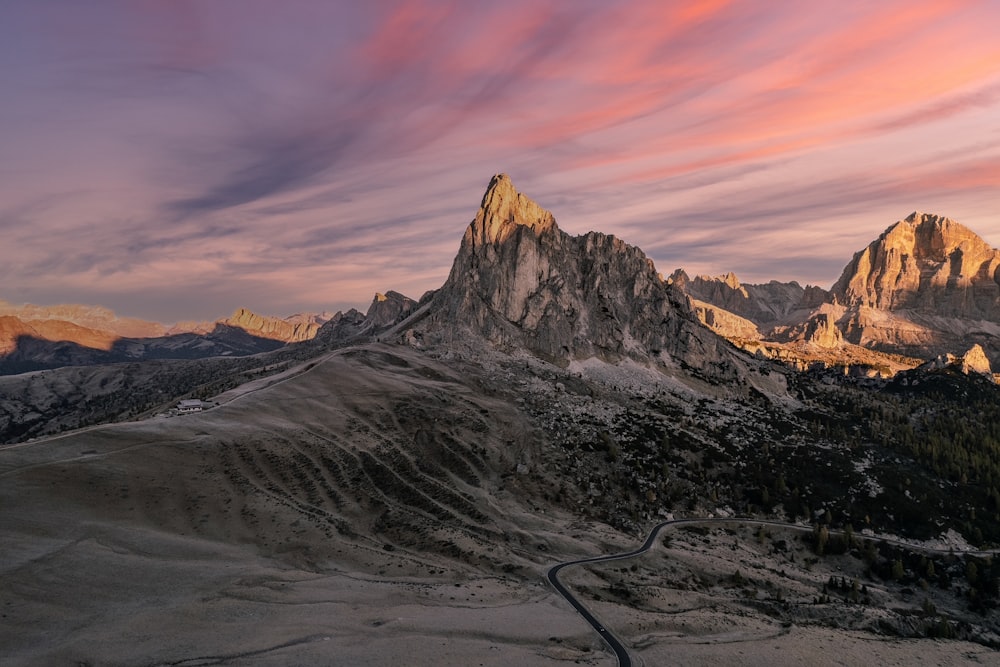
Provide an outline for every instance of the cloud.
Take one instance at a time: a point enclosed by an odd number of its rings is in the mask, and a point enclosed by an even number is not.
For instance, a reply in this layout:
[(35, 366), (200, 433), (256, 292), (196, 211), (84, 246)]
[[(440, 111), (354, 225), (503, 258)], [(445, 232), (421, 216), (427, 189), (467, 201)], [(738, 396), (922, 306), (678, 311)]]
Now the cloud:
[(337, 165), (357, 138), (349, 126), (331, 132), (313, 133), (298, 131), (286, 135), (280, 130), (243, 138), (244, 143), (237, 148), (237, 152), (247, 156), (240, 165), (231, 170), (222, 181), (198, 196), (168, 202), (166, 209), (184, 215), (188, 215), (238, 206), (313, 184), (318, 176)]
[[(475, 144), (507, 161), (535, 154), (549, 169), (602, 170), (618, 181), (652, 181), (794, 154), (955, 113), (991, 99), (970, 97), (960, 89), (995, 71), (998, 51), (960, 33), (978, 31), (968, 23), (949, 23), (955, 6), (937, 2), (894, 4), (865, 12), (835, 11), (822, 26), (804, 10), (764, 13), (745, 3), (634, 3), (611, 7), (581, 4), (572, 12), (548, 3), (504, 5), (411, 1), (383, 5), (364, 39), (330, 51), (323, 57), (354, 63), (329, 81), (312, 81), (315, 92), (297, 98), (302, 105), (275, 114), (264, 110), (224, 142), (213, 145), (212, 172), (202, 193), (167, 201), (167, 210), (184, 216), (237, 207), (308, 188), (362, 162), (390, 161), (440, 145), (456, 150)], [(922, 109), (928, 95), (953, 95), (951, 106)], [(763, 44), (762, 35), (782, 35), (787, 41), (783, 49)], [(902, 30), (914, 38), (898, 41), (885, 38)]]
[[(847, 250), (916, 207), (982, 211), (997, 201), (1000, 46), (993, 34), (998, 16), (996, 3), (892, 0), (879, 4), (848, 2), (817, 8), (794, 2), (508, 2), (421, 0), (371, 3), (222, 1), (150, 2), (45, 11), (33, 4), (0, 25), (1, 73), (10, 102), (0, 109), (0, 192), (5, 290), (29, 290), (31, 280), (56, 289), (71, 282), (122, 301), (131, 288), (167, 298), (159, 285), (183, 286), (215, 305), (247, 288), (273, 313), (369, 298), (374, 289), (424, 290), (440, 284), (491, 173), (507, 170), (525, 192), (554, 211), (564, 229), (614, 231), (658, 259), (764, 272), (829, 269), (823, 254)], [(791, 258), (779, 268), (769, 257), (777, 246)]]

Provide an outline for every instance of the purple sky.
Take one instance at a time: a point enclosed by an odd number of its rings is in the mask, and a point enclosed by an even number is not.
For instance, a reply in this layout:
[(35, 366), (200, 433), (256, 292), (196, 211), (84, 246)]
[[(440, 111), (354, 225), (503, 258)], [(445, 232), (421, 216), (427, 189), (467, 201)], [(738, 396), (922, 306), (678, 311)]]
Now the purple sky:
[(575, 235), (592, 229), (615, 234), (647, 251), (664, 275), (681, 266), (693, 274), (735, 272), (743, 281), (793, 280), (830, 287), (852, 254), (913, 209), (948, 215), (1000, 246), (1000, 2), (894, 0), (818, 2), (666, 2), (435, 0), (387, 2), (176, 0), (7, 0), (0, 10), (0, 298), (13, 302), (102, 304), (124, 314), (167, 322), (225, 316), (241, 305), (269, 315), (367, 306), (374, 292), (394, 289), (416, 298), (441, 284), (491, 175), (505, 170), (518, 188), (552, 211), (562, 228)]

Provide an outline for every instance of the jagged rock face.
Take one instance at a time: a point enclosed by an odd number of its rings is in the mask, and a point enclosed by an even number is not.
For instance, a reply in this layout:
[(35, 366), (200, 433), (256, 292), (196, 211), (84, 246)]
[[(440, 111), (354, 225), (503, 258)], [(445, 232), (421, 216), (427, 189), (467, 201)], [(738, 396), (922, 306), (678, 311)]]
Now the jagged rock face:
[(365, 328), (366, 315), (352, 308), (345, 312), (337, 312), (325, 322), (317, 333), (316, 338), (327, 343), (335, 343), (348, 340), (362, 333)]
[(320, 329), (316, 335), (317, 339), (328, 344), (339, 344), (365, 337), (377, 337), (391, 327), (409, 316), (418, 305), (413, 299), (394, 291), (389, 291), (384, 294), (377, 292), (366, 314), (353, 309), (334, 314)]
[(721, 339), (698, 323), (684, 296), (663, 282), (649, 259), (641, 251), (612, 236), (593, 232), (573, 238), (559, 229), (551, 213), (515, 190), (508, 176), (501, 174), (492, 179), (476, 217), (467, 228), (447, 282), (435, 295), (428, 326), (446, 333), (457, 324), (503, 347), (523, 347), (541, 357), (559, 363), (596, 355), (610, 360), (664, 354), (699, 368), (724, 367), (733, 354)]
[(697, 317), (703, 324), (722, 336), (735, 341), (760, 340), (761, 334), (756, 324), (727, 310), (699, 300), (691, 298), (691, 304)]
[(855, 255), (831, 291), (839, 302), (849, 306), (860, 306), (882, 310), (912, 310), (938, 315), (990, 320), (1000, 320), (1000, 253), (969, 229), (945, 217), (914, 213), (892, 226), (866, 248)]
[(414, 300), (402, 294), (390, 290), (384, 294), (376, 293), (365, 317), (375, 329), (393, 325), (411, 313), (417, 304)]
[(693, 298), (725, 310), (764, 328), (783, 322), (801, 312), (818, 306), (827, 299), (828, 292), (816, 286), (803, 287), (796, 282), (782, 283), (775, 280), (765, 284), (742, 284), (734, 273), (730, 272), (723, 276), (697, 276), (692, 279), (683, 270), (677, 269), (668, 280)]
[(241, 329), (254, 336), (290, 343), (313, 339), (321, 326), (317, 322), (303, 321), (290, 322), (280, 318), (260, 315), (244, 308), (236, 310), (231, 317), (220, 323), (224, 325)]
[(804, 325), (805, 330), (803, 339), (824, 348), (836, 348), (841, 346), (843, 342), (843, 338), (841, 333), (837, 327), (836, 322), (832, 314), (823, 312), (818, 312), (811, 317)]
[(963, 355), (959, 357), (949, 353), (943, 354), (921, 366), (922, 370), (944, 369), (952, 366), (965, 374), (978, 373), (992, 377), (992, 371), (990, 363), (983, 348), (976, 343)]
[(981, 373), (987, 375), (992, 375), (992, 371), (990, 363), (981, 345), (975, 344), (962, 356), (962, 371), (967, 374), (971, 372)]

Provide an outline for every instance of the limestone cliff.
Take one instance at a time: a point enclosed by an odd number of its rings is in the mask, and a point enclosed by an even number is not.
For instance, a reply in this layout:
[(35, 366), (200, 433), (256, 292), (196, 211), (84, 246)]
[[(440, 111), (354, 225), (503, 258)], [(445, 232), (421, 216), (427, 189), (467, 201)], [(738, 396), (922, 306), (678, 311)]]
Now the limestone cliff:
[(930, 359), (954, 355), (974, 344), (980, 346), (986, 359), (1000, 360), (1000, 252), (962, 224), (938, 215), (914, 213), (891, 226), (865, 248), (855, 254), (829, 292), (814, 287), (800, 288), (797, 283), (769, 283), (765, 285), (744, 285), (731, 273), (717, 277), (700, 276), (693, 279), (677, 270), (670, 280), (705, 306), (700, 312), (710, 315), (717, 331), (735, 342), (749, 340), (747, 326), (731, 326), (748, 320), (758, 326), (761, 341), (777, 344), (797, 344), (786, 352), (807, 363), (816, 348), (831, 350), (843, 349), (846, 356), (865, 358), (859, 350), (846, 351), (851, 345), (893, 355)]
[(661, 280), (652, 262), (640, 250), (613, 236), (592, 232), (574, 238), (559, 229), (552, 214), (516, 190), (508, 177), (500, 173), (491, 180), (476, 217), (467, 228), (446, 284), (434, 295), (426, 325), (440, 336), (455, 335), (458, 328), (475, 333), (503, 348), (523, 347), (543, 358), (559, 363), (594, 356), (608, 359), (657, 357), (666, 363), (679, 362), (718, 374), (732, 374), (733, 351), (722, 339), (698, 323), (685, 296)]
[(974, 343), (982, 345), (988, 358), (996, 360), (1000, 355), (1000, 253), (968, 228), (946, 217), (915, 212), (890, 227), (866, 248), (856, 254), (830, 292), (834, 299), (848, 308), (838, 324), (846, 340), (868, 347), (928, 358), (938, 355), (954, 354)]
[(697, 276), (690, 279), (682, 269), (677, 269), (668, 280), (694, 299), (716, 306), (754, 323), (763, 330), (791, 321), (797, 321), (811, 309), (826, 301), (828, 295), (826, 291), (814, 286), (803, 287), (797, 282), (782, 283), (775, 280), (765, 284), (743, 284), (732, 271), (722, 276)]
[(843, 343), (843, 337), (836, 323), (836, 313), (822, 307), (813, 312), (801, 325), (792, 329), (792, 335), (788, 336), (788, 340), (799, 340), (807, 342), (822, 348), (833, 349), (841, 347)]
[(220, 322), (224, 325), (241, 329), (253, 336), (289, 343), (310, 340), (314, 338), (321, 325), (315, 321), (303, 320), (300, 315), (297, 321), (290, 322), (280, 318), (260, 315), (244, 308), (238, 308), (233, 315)]
[(733, 341), (759, 340), (762, 336), (756, 324), (727, 310), (706, 302), (691, 298), (690, 302), (696, 315), (703, 324), (722, 336)]
[(890, 227), (866, 248), (856, 254), (830, 292), (839, 302), (848, 306), (860, 306), (882, 310), (915, 310), (945, 316), (998, 321), (1000, 317), (1000, 253), (968, 228), (948, 218), (916, 212)]

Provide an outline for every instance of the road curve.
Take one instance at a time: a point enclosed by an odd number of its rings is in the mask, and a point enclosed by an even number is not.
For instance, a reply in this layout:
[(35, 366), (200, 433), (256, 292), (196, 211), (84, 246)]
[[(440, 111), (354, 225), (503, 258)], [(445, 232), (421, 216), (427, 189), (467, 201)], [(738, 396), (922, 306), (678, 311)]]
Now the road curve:
[[(610, 630), (574, 596), (558, 578), (559, 573), (564, 569), (569, 567), (631, 558), (645, 553), (651, 549), (660, 531), (669, 526), (688, 524), (709, 524), (756, 525), (804, 531), (813, 531), (813, 526), (760, 519), (738, 518), (684, 518), (666, 520), (654, 526), (643, 544), (638, 548), (632, 551), (565, 562), (554, 565), (548, 570), (546, 575), (549, 582), (594, 629), (616, 656), (619, 667), (632, 667), (634, 663), (628, 650), (618, 637)], [(891, 538), (860, 534), (854, 534), (859, 539), (877, 541), (928, 553), (950, 553), (951, 550), (915, 545)], [(1000, 549), (955, 552), (965, 555), (997, 555)], [(843, 534), (842, 530), (830, 530), (831, 534)]]
[(565, 586), (558, 578), (559, 572), (566, 568), (573, 566), (625, 559), (640, 555), (648, 551), (653, 545), (658, 534), (661, 529), (672, 524), (700, 521), (696, 519), (677, 519), (662, 522), (654, 527), (643, 544), (637, 549), (627, 552), (560, 563), (550, 568), (547, 572), (547, 578), (550, 583), (593, 628), (616, 656), (619, 667), (632, 667), (633, 663), (631, 656), (621, 640), (591, 613)]

